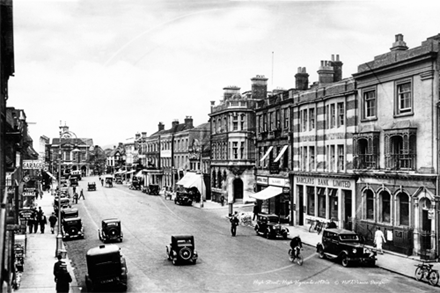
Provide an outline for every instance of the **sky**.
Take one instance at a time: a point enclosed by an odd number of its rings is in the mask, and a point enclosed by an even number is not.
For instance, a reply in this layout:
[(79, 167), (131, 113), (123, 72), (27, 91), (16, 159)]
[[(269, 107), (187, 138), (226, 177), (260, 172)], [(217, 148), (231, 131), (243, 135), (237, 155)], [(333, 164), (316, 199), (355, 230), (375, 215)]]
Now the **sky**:
[(440, 1), (408, 0), (347, 1), (243, 0), (69, 0), (13, 0), (14, 28), (15, 74), (9, 80), (9, 96), (7, 106), (24, 110), (36, 151), (40, 136), (59, 137), (59, 125), (65, 125), (80, 138), (92, 138), (95, 145), (112, 146), (132, 140), (136, 133), (147, 132), (147, 137), (157, 131), (159, 122), (163, 122), (167, 130), (174, 119), (182, 123), (186, 116), (191, 116), (195, 126), (208, 122), (211, 100), (218, 105), (223, 95), (223, 88), (231, 85), (240, 87), (242, 92), (250, 90), (252, 77), (263, 75), (268, 78), (268, 90), (293, 88), (298, 67), (306, 67), (310, 83), (318, 80), (317, 70), (322, 60), (330, 60), (332, 54), (338, 54), (343, 64), (343, 78), (357, 72), (357, 65), (373, 60), (375, 56), (388, 52), (397, 34), (402, 33), (408, 48), (418, 47), (427, 38), (440, 33), (439, 9)]

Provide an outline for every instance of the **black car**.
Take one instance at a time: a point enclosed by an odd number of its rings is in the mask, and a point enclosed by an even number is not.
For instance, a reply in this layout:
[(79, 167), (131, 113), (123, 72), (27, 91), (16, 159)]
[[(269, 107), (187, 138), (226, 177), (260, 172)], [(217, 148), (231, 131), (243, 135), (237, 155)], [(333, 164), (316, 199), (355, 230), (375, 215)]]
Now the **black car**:
[(322, 237), (322, 242), (317, 244), (317, 252), (320, 258), (327, 258), (341, 261), (342, 265), (346, 267), (354, 263), (363, 263), (369, 265), (374, 266), (376, 261), (376, 252), (362, 244), (358, 235), (353, 231), (342, 229), (324, 229)]
[(94, 182), (89, 182), (88, 185), (88, 191), (96, 191), (96, 183)]
[(151, 184), (148, 186), (147, 193), (150, 195), (159, 195), (159, 185), (155, 184)]
[(109, 241), (117, 241), (122, 242), (123, 240), (123, 234), (121, 230), (121, 222), (119, 219), (115, 218), (108, 218), (110, 219), (106, 219), (102, 220), (102, 229), (98, 229), (98, 236), (100, 240), (104, 242)]
[(171, 237), (171, 243), (166, 247), (166, 251), (168, 259), (172, 261), (173, 265), (180, 263), (189, 262), (195, 265), (197, 260), (198, 255), (195, 249), (195, 244), (193, 235), (176, 235)]
[(84, 228), (80, 217), (71, 217), (69, 218), (64, 218), (62, 221), (62, 227), (61, 231), (63, 239), (63, 240), (75, 238), (84, 238)]
[(55, 214), (58, 215), (58, 208), (61, 207), (61, 210), (67, 208), (71, 208), (70, 199), (66, 197), (60, 197), (62, 198), (56, 197), (54, 200), (53, 206)]
[(61, 219), (74, 218), (79, 217), (79, 213), (77, 208), (63, 208), (61, 211)]
[(78, 183), (78, 178), (76, 177), (70, 177), (69, 179), (70, 183), (70, 186), (76, 186), (80, 185)]
[(193, 199), (193, 195), (189, 193), (183, 192), (177, 192), (174, 200), (175, 204), (184, 205), (192, 205)]
[(122, 255), (118, 246), (113, 244), (114, 245), (103, 245), (88, 250), (86, 254), (86, 258), (88, 273), (85, 277), (87, 291), (91, 292), (95, 291), (100, 292), (105, 292), (119, 290), (127, 290), (127, 275), (128, 273), (125, 259)]
[(263, 234), (267, 239), (274, 238), (280, 236), (284, 239), (287, 239), (289, 232), (288, 228), (281, 225), (279, 216), (272, 214), (258, 214), (257, 223), (254, 228), (257, 234)]

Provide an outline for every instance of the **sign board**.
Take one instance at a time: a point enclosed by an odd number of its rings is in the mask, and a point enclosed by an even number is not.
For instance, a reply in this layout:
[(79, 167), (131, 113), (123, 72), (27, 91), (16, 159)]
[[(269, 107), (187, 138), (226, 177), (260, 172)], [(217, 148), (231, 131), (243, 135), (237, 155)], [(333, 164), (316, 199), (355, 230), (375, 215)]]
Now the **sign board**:
[(35, 192), (36, 188), (34, 187), (25, 187), (22, 193), (22, 194), (24, 197), (35, 196)]
[(430, 209), (429, 211), (428, 209), (428, 219), (434, 219), (435, 217), (434, 218), (435, 213), (434, 209)]
[(23, 209), (25, 210), (20, 210), (19, 215), (21, 219), (27, 219), (31, 217), (31, 216), (34, 212), (33, 210), (27, 209)]
[(44, 163), (42, 161), (36, 160), (23, 160), (23, 169), (36, 170), (40, 170), (44, 168)]

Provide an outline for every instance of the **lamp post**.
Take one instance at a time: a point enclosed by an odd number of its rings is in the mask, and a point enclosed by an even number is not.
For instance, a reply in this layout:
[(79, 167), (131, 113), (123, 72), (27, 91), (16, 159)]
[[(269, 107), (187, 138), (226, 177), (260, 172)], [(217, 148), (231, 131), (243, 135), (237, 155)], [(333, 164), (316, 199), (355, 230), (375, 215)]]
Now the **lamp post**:
[(60, 131), (59, 152), (59, 164), (58, 185), (58, 216), (57, 214), (58, 220), (57, 232), (56, 241), (56, 247), (55, 256), (56, 256), (60, 253), (65, 251), (63, 247), (63, 246), (61, 231), (61, 179), (62, 171), (61, 173), (62, 159), (62, 139), (65, 138), (71, 138), (73, 135), (76, 139), (77, 138), (76, 134), (70, 131), (63, 131), (63, 126), (60, 126)]
[(202, 208), (204, 207), (203, 188), (204, 184), (202, 168), (202, 146), (199, 140), (197, 139), (195, 139), (194, 145), (194, 149), (199, 155), (199, 168), (198, 173), (199, 173), (201, 178), (200, 193), (200, 208)]

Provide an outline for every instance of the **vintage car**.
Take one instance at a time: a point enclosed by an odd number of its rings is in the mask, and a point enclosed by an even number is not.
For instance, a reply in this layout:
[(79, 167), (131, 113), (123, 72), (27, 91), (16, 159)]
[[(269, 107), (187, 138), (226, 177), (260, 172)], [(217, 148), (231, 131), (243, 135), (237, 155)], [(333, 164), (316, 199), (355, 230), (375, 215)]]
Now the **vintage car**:
[(194, 237), (190, 235), (176, 235), (171, 237), (171, 243), (166, 247), (166, 251), (168, 259), (172, 261), (173, 265), (180, 263), (189, 262), (195, 265), (197, 260), (198, 255), (195, 249)]
[(363, 263), (374, 267), (376, 260), (376, 252), (362, 244), (361, 245), (360, 237), (353, 231), (342, 229), (324, 229), (322, 236), (322, 242), (317, 244), (317, 252), (320, 258), (327, 258), (341, 261), (342, 265), (346, 267), (354, 263)]
[(78, 179), (75, 177), (71, 177), (69, 178), (70, 186), (74, 187), (72, 186), (76, 186), (80, 185), (78, 183)]
[(81, 176), (81, 171), (79, 170), (75, 170), (71, 171), (70, 175), (71, 179), (73, 177), (77, 178), (78, 182), (79, 181), (82, 179)]
[(72, 208), (68, 207), (70, 208), (65, 208), (61, 210), (61, 219), (74, 218), (79, 217), (79, 213), (77, 208)]
[(100, 292), (127, 290), (127, 279), (128, 272), (126, 262), (120, 251), (120, 248), (116, 245), (113, 244), (109, 245), (101, 245), (97, 247), (89, 249), (86, 254), (86, 259), (88, 274), (85, 275), (85, 281), (88, 293), (93, 291)]
[(68, 187), (68, 180), (65, 178), (61, 178), (60, 181), (60, 187)]
[(130, 185), (129, 188), (129, 189), (134, 190), (141, 190), (141, 188), (140, 181), (136, 180), (132, 180)]
[(117, 241), (122, 242), (123, 240), (123, 234), (121, 230), (121, 222), (119, 219), (115, 218), (110, 218), (102, 220), (102, 228), (98, 230), (98, 236), (100, 240), (104, 242)]
[(149, 185), (148, 186), (147, 193), (150, 195), (159, 195), (159, 185), (155, 184), (151, 184)]
[(280, 217), (274, 214), (264, 214), (260, 213), (257, 217), (257, 223), (254, 228), (257, 234), (263, 234), (267, 239), (274, 238), (280, 236), (286, 240), (289, 233), (289, 229), (283, 226), (280, 222)]
[(88, 185), (88, 189), (86, 190), (91, 191), (96, 191), (96, 183), (94, 182), (89, 182)]
[(177, 192), (174, 200), (175, 204), (184, 205), (192, 205), (193, 199), (193, 195), (189, 193), (183, 192)]
[(84, 238), (84, 228), (80, 217), (70, 217), (68, 218), (63, 218), (62, 221), (62, 227), (61, 231), (63, 239), (64, 240), (75, 238)]
[(53, 206), (54, 210), (55, 213), (58, 214), (58, 208), (61, 207), (61, 209), (67, 208), (71, 208), (70, 199), (66, 197), (60, 197), (62, 198), (56, 197), (54, 200)]
[(113, 177), (109, 176), (108, 176), (106, 177), (105, 178), (105, 183), (106, 187), (113, 187)]

